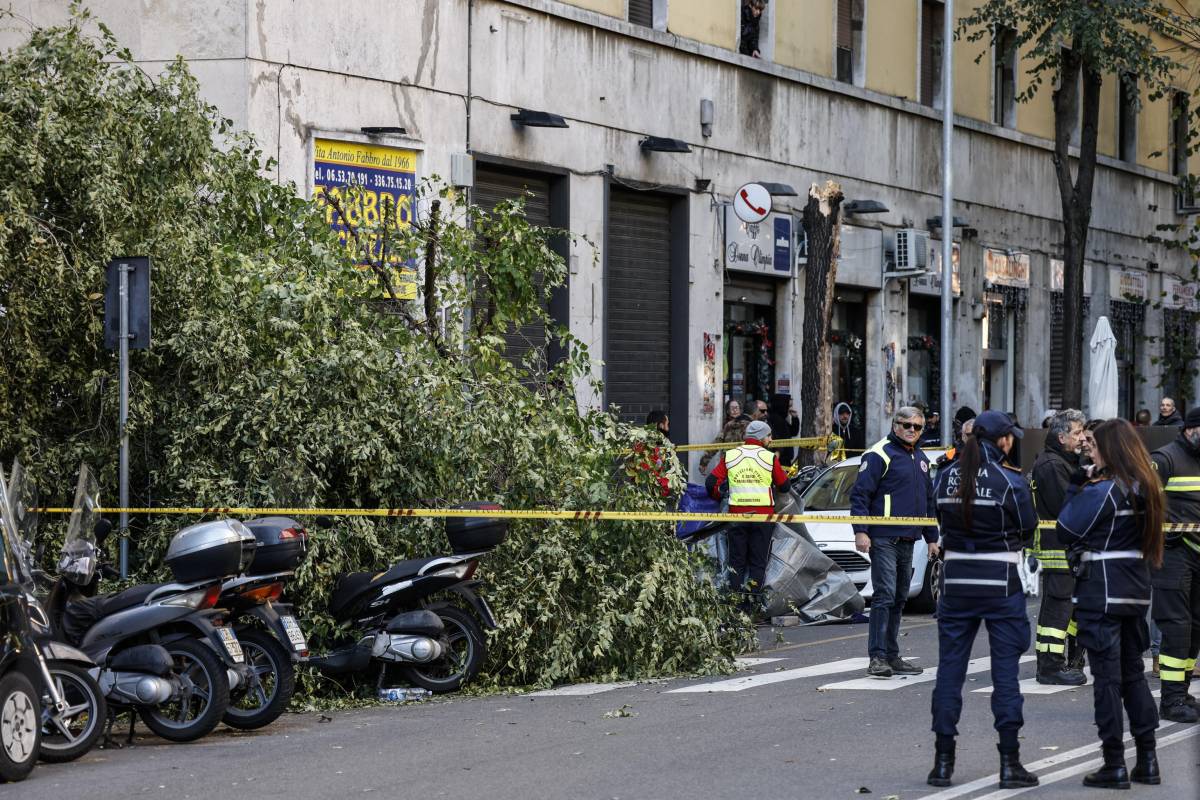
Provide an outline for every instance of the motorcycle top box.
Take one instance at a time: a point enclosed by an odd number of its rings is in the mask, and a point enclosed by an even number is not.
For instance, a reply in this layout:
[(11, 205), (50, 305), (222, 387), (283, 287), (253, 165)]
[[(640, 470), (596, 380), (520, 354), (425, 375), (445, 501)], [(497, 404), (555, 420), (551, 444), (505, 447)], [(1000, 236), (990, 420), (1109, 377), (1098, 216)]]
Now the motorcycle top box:
[(267, 575), (280, 572), (292, 572), (298, 569), (307, 555), (307, 530), (295, 519), (279, 516), (252, 519), (244, 523), (256, 540), (256, 553), (246, 575)]
[(211, 580), (239, 574), (247, 568), (255, 557), (257, 542), (253, 534), (240, 521), (228, 519), (196, 524), (180, 530), (172, 539), (168, 551), (166, 561), (177, 581), (187, 583)]
[[(508, 525), (506, 520), (498, 518), (472, 517), (470, 518), (450, 518), (446, 520), (445, 527), (450, 546), (455, 554), (475, 553), (491, 550), (503, 542), (507, 535)], [(487, 504), (470, 504), (462, 507), (474, 510), (500, 510), (500, 506)]]

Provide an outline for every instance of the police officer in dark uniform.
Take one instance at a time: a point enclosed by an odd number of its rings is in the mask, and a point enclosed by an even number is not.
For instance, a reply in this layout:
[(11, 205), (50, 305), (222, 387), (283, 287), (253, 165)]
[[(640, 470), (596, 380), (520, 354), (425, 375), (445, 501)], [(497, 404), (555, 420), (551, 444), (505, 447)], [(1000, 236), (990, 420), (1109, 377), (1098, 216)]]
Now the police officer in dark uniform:
[[(1038, 529), (1031, 553), (1040, 561), (1042, 581), (1041, 601), (1036, 628), (1037, 683), (1080, 686), (1088, 680), (1082, 670), (1082, 657), (1076, 641), (1072, 599), (1075, 581), (1067, 563), (1065, 550), (1055, 531)], [(1078, 453), (1087, 419), (1079, 410), (1067, 409), (1051, 416), (1043, 450), (1037, 457), (1030, 473), (1036, 511), (1041, 520), (1056, 520), (1065, 501), (1072, 474), (1080, 467)]]
[(1032, 539), (1037, 523), (1029, 486), (1019, 470), (1006, 462), (1006, 456), (1023, 433), (1006, 413), (985, 411), (974, 420), (973, 435), (965, 440), (958, 456), (939, 473), (935, 490), (944, 561), (938, 612), (939, 654), (937, 678), (932, 697), (933, 730), (936, 736), (934, 766), (926, 781), (933, 786), (950, 786), (955, 761), (955, 739), (962, 708), (962, 689), (972, 646), (981, 623), (987, 623), (993, 685), (992, 708), (999, 739), (1001, 789), (1035, 786), (1039, 779), (1020, 764), (1018, 735), (1023, 723), (1023, 701), (1019, 686), (1019, 659), (1030, 645), (1030, 626), (1020, 574), (1022, 550)]
[[(1190, 685), (1200, 649), (1200, 532), (1167, 532), (1162, 568), (1152, 573), (1152, 617), (1162, 633), (1159, 660), (1159, 673), (1162, 689), (1160, 712), (1164, 719), (1184, 723), (1200, 722), (1200, 710), (1190, 692)], [(1188, 411), (1180, 435), (1175, 441), (1152, 453), (1151, 457), (1165, 488), (1168, 523), (1200, 523), (1200, 407)]]
[[(1146, 680), (1143, 654), (1150, 644), (1146, 613), (1151, 597), (1150, 566), (1162, 563), (1165, 501), (1147, 450), (1128, 421), (1113, 418), (1096, 427), (1092, 479), (1085, 484), (1073, 483), (1056, 528), (1076, 575), (1075, 600), (1079, 642), (1086, 648), (1094, 679), (1095, 722), (1102, 742), (1103, 767), (1084, 777), (1084, 785), (1102, 788), (1129, 789), (1131, 780), (1152, 785), (1161, 782), (1155, 751), (1156, 708)], [(1137, 762), (1131, 774), (1124, 763), (1124, 712), (1128, 713), (1130, 730), (1136, 746)]]

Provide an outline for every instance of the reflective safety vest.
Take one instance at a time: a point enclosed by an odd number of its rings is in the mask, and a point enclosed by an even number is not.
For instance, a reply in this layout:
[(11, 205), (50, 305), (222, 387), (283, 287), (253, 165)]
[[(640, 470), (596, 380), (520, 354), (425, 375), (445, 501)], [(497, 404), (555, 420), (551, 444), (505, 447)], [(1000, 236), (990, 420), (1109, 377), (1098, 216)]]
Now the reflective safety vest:
[(773, 488), (773, 472), (775, 455), (765, 448), (756, 445), (744, 444), (725, 453), (725, 463), (730, 489), (729, 502), (731, 506), (754, 507), (774, 507)]
[[(1195, 453), (1179, 439), (1151, 453), (1154, 464), (1164, 482), (1167, 502), (1167, 522), (1200, 523), (1200, 462)], [(1200, 553), (1200, 533), (1191, 532), (1187, 533), (1167, 531), (1165, 538), (1169, 546), (1182, 543)]]

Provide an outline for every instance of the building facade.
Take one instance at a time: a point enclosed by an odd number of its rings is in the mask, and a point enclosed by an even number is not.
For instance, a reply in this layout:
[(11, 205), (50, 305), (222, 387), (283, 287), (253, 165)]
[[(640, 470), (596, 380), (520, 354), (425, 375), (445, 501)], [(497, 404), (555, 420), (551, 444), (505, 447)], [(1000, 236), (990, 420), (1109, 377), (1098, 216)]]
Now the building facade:
[[(205, 3), (93, 0), (91, 8), (150, 71), (179, 54), (188, 60), (210, 100), (276, 159), (275, 176), (310, 195), (330, 186), (330, 150), (396, 152), (416, 179), (437, 175), (468, 187), (479, 205), (530, 191), (529, 217), (582, 234), (566, 250), (570, 285), (552, 301), (552, 310), (589, 348), (606, 389), (600, 397), (581, 387), (581, 404), (616, 405), (633, 420), (658, 407), (669, 412), (676, 441), (710, 441), (720, 428), (723, 401), (799, 391), (805, 247), (799, 218), (810, 184), (834, 179), (852, 204), (844, 217), (833, 322), (834, 400), (850, 403), (868, 441), (885, 433), (892, 410), (916, 399), (937, 407), (941, 381), (951, 381), (953, 405), (1013, 410), (1027, 426), (1061, 403), (1061, 224), (1052, 148), (1054, 125), (1049, 86), (1028, 103), (1015, 102), (1028, 81), (1020, 56), (1005, 44), (954, 42), (956, 133), (954, 146), (956, 267), (952, 375), (939, 375), (941, 131), (941, 3), (934, 0), (771, 0), (759, 23), (759, 57), (740, 54), (741, 0), (364, 0), (342, 5), (300, 0), (213, 0)], [(1175, 112), (1193, 87), (1181, 83), (1179, 96), (1134, 101), (1111, 75), (1104, 81), (1093, 219), (1087, 253), (1085, 336), (1107, 315), (1118, 337), (1122, 414), (1129, 417), (1168, 390), (1184, 404), (1200, 396), (1191, 375), (1162, 379), (1164, 349), (1195, 338), (1197, 304), (1190, 258), (1146, 239), (1159, 226), (1187, 218), (1177, 181), (1190, 165)], [(769, 215), (759, 224), (743, 224), (731, 209), (735, 192), (747, 182), (776, 184)], [(14, 2), (18, 15), (40, 25), (63, 18), (64, 0)], [(539, 127), (548, 119), (513, 120), (523, 110), (558, 116), (566, 127)]]

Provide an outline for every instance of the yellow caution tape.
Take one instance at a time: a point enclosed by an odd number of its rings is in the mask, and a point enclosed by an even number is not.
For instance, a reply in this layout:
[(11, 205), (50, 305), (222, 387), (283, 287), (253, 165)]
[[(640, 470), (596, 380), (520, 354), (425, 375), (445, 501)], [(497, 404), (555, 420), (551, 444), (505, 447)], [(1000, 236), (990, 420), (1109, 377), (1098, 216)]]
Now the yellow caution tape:
[[(773, 440), (766, 446), (770, 449), (777, 449), (795, 447), (803, 449), (823, 450), (830, 449), (831, 442), (834, 450), (840, 449), (841, 438), (833, 435), (823, 436)], [(714, 443), (677, 445), (673, 448), (677, 451), (726, 450), (740, 446), (741, 442), (712, 442)]]

